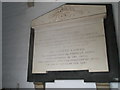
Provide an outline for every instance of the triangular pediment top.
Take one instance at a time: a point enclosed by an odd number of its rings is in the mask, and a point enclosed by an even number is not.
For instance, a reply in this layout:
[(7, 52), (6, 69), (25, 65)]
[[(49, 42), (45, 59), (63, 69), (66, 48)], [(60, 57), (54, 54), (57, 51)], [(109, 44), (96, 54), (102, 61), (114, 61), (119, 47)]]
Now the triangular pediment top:
[(37, 18), (32, 21), (32, 27), (34, 27), (40, 25), (51, 23), (59, 22), (61, 21), (73, 19), (78, 18), (86, 17), (100, 14), (106, 14), (106, 6), (104, 5), (64, 5), (60, 6), (60, 7), (53, 10)]

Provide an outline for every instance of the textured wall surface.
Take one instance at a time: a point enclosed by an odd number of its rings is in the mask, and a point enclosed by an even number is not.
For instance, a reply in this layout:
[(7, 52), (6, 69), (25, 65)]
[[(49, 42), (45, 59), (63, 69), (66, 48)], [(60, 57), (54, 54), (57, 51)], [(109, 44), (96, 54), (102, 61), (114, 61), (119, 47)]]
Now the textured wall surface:
[(7, 88), (14, 87), (14, 88), (19, 86), (21, 88), (28, 88), (33, 87), (33, 84), (27, 82), (27, 76), (28, 58), (29, 40), (30, 30), (30, 24), (32, 20), (33, 19), (61, 5), (61, 3), (35, 3), (35, 7), (28, 8), (27, 5), (27, 3), (3, 3), (3, 88)]
[(0, 1), (0, 90), (2, 87), (2, 3)]
[[(26, 3), (3, 3), (3, 70), (3, 88), (14, 88), (18, 87), (23, 88), (28, 88), (33, 87), (33, 84), (28, 82), (27, 81), (27, 76), (28, 58), (29, 41), (30, 31), (30, 24), (32, 20), (33, 19), (57, 7), (58, 7), (64, 3), (54, 3), (50, 2), (52, 3), (35, 3), (35, 6), (30, 8), (28, 8)], [(116, 28), (118, 27), (118, 5), (117, 3), (113, 3), (114, 9), (114, 13), (116, 24)], [(116, 84), (112, 85), (112, 87), (116, 87), (118, 85)], [(117, 34), (118, 37), (118, 29), (116, 29)]]

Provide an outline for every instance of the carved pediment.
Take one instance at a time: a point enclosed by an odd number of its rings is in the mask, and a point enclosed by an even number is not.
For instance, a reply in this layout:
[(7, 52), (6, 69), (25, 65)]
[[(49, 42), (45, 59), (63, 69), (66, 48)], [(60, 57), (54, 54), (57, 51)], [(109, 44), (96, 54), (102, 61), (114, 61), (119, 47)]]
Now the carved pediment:
[(101, 6), (95, 5), (62, 5), (62, 6), (47, 13), (37, 18), (32, 21), (32, 27), (39, 25), (41, 25), (51, 23), (58, 22), (66, 20), (78, 18), (91, 16), (101, 14), (106, 14), (106, 7), (102, 5)]

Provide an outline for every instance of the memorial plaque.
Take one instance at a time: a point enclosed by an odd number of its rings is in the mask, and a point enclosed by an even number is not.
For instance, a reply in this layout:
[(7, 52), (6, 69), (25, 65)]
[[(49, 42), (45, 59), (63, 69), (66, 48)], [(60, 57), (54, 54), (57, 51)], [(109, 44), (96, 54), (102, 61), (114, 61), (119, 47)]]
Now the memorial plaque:
[(54, 23), (45, 25), (41, 25), (37, 27), (35, 27), (34, 49), (33, 60), (33, 73), (45, 73), (48, 71), (55, 71), (82, 70), (88, 70), (91, 72), (102, 72), (109, 71), (108, 68), (108, 64), (106, 50), (106, 46), (105, 37), (103, 20), (102, 16), (104, 16), (104, 13), (103, 15), (84, 17), (86, 18), (81, 18)]
[[(106, 10), (105, 6), (93, 6), (87, 5), (89, 6), (79, 6), (75, 7), (71, 6), (71, 8), (66, 6), (63, 7), (63, 13), (57, 13), (59, 17), (60, 14), (63, 17), (67, 17), (63, 14), (67, 15), (66, 11), (67, 9), (69, 13), (69, 9), (73, 8), (75, 13), (75, 10), (79, 10), (76, 8), (83, 8), (78, 11), (81, 17), (75, 18), (68, 20), (64, 20), (60, 22), (37, 25), (34, 26), (35, 32), (34, 44), (33, 59), (33, 64), (32, 73), (45, 73), (48, 71), (60, 71), (79, 70), (89, 70), (89, 72), (108, 72), (108, 64), (106, 50), (106, 46), (104, 28), (104, 18), (106, 15)], [(90, 11), (84, 11), (84, 9), (87, 9)], [(87, 8), (93, 8), (90, 10)], [(58, 20), (60, 21), (60, 19), (55, 19)], [(75, 14), (71, 14), (71, 16), (73, 15)], [(94, 14), (93, 12), (94, 10)]]
[[(118, 54), (115, 35), (114, 30), (114, 26), (112, 12), (111, 5), (76, 5), (66, 4), (37, 18), (32, 21), (31, 28), (32, 26), (30, 42), (29, 63), (28, 80), (31, 81), (43, 81), (41, 82), (49, 81), (60, 78), (61, 79), (72, 79), (70, 78), (79, 79), (85, 79), (85, 81), (102, 81), (106, 82), (119, 80), (118, 77), (118, 71), (117, 73), (118, 67)], [(114, 47), (114, 50), (111, 48)], [(105, 78), (103, 81), (103, 77)]]

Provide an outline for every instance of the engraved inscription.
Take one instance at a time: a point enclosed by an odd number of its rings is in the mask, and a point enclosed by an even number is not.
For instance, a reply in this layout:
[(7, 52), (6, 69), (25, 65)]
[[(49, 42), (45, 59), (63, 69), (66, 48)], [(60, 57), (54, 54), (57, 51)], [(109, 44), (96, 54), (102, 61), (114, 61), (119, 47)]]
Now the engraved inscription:
[[(80, 24), (80, 21), (76, 20), (76, 24), (74, 24), (74, 26), (71, 22), (67, 22), (67, 24), (61, 23), (61, 27), (59, 29), (57, 26), (53, 28), (43, 27), (42, 28), (36, 27), (35, 34), (34, 50), (33, 63), (33, 73), (44, 73), (48, 71), (59, 71), (78, 70), (88, 70), (91, 72), (108, 71), (107, 59), (106, 50), (105, 37), (104, 30), (103, 19), (90, 20), (92, 19), (90, 18), (87, 22)], [(59, 23), (55, 25), (60, 25)], [(73, 26), (71, 27), (72, 24)]]

